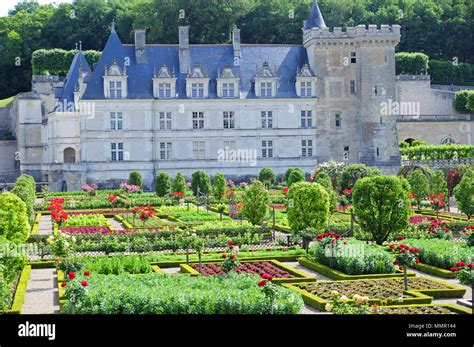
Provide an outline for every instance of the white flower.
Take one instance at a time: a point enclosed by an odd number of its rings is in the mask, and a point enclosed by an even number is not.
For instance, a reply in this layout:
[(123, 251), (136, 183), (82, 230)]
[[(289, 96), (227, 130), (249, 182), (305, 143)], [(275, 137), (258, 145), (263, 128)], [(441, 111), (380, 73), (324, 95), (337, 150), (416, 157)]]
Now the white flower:
[(404, 301), (403, 296), (401, 296), (398, 298), (398, 302), (401, 303), (403, 303), (403, 299)]
[(360, 304), (364, 301), (362, 297), (360, 295), (356, 294), (353, 297), (353, 298), (355, 302), (355, 303), (359, 305)]
[(337, 296), (340, 294), (336, 291), (334, 290), (332, 291), (331, 291), (330, 295), (333, 297)]
[(74, 237), (71, 238), (72, 242), (76, 242), (76, 238)]
[(333, 305), (331, 303), (327, 303), (325, 306), (325, 310), (328, 312), (331, 312), (333, 308)]
[(347, 303), (349, 300), (347, 297), (347, 296), (344, 295), (338, 300), (343, 303)]
[(69, 242), (65, 242), (64, 245), (65, 248), (69, 247)]
[(48, 237), (47, 241), (50, 245), (54, 240), (54, 237), (53, 236), (49, 236), (51, 237)]

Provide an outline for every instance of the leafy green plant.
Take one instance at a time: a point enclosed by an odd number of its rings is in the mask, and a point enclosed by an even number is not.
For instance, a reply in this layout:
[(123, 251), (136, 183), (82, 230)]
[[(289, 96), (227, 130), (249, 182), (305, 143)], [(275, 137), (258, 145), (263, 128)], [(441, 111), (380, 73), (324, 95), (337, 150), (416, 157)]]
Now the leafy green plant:
[(474, 171), (470, 170), (464, 175), (460, 182), (454, 190), (454, 195), (458, 204), (458, 208), (470, 219), (474, 212)]
[(135, 186), (141, 187), (142, 185), (142, 177), (140, 173), (135, 171), (130, 173), (128, 183), (130, 185), (137, 185)]
[(155, 182), (155, 191), (158, 196), (163, 197), (171, 192), (171, 184), (169, 176), (166, 172), (162, 171), (161, 170), (156, 177)]
[(320, 229), (325, 228), (327, 225), (329, 210), (329, 199), (328, 194), (324, 188), (319, 184), (306, 182), (298, 182), (291, 186), (288, 192), (288, 206), (287, 210), (288, 222), (292, 230), (295, 231), (304, 230), (309, 228)]
[(273, 170), (269, 168), (262, 168), (259, 173), (258, 178), (258, 180), (264, 184), (267, 188), (269, 188), (274, 184), (276, 176)]
[(209, 175), (206, 172), (202, 171), (197, 171), (192, 174), (191, 184), (191, 188), (193, 192), (194, 196), (203, 195), (209, 195), (211, 192), (211, 183)]
[(250, 222), (254, 225), (258, 225), (262, 223), (268, 211), (269, 197), (268, 191), (264, 185), (261, 181), (254, 181), (249, 187), (246, 191), (243, 198), (243, 204), (242, 215)]
[(187, 189), (186, 182), (184, 175), (180, 173), (177, 173), (173, 181), (172, 188), (173, 192), (180, 192), (184, 194), (186, 193), (186, 187)]
[(305, 176), (306, 178), (305, 172), (299, 168), (294, 168), (296, 169), (292, 169), (286, 181), (289, 188), (292, 184), (299, 182), (305, 181)]
[(354, 211), (361, 229), (365, 232), (371, 233), (376, 243), (380, 245), (387, 240), (391, 233), (396, 233), (404, 229), (408, 223), (408, 218), (410, 211), (407, 197), (408, 193), (404, 188), (402, 182), (399, 178), (386, 176), (374, 176), (363, 178), (358, 180), (354, 188), (352, 198)]
[(10, 242), (17, 243), (22, 243), (26, 241), (29, 235), (30, 227), (25, 203), (17, 196), (11, 193), (6, 192), (1, 194), (0, 195), (0, 242), (2, 238)]
[(409, 175), (407, 179), (410, 185), (413, 198), (416, 200), (418, 208), (419, 210), (421, 207), (421, 201), (426, 198), (429, 193), (429, 183), (428, 179), (422, 171), (418, 169), (416, 169)]
[(223, 173), (219, 172), (215, 175), (213, 187), (213, 194), (215, 198), (219, 201), (224, 197), (224, 195), (226, 188), (227, 182), (226, 184), (226, 179)]
[[(258, 277), (244, 274), (239, 275), (231, 273), (224, 278), (220, 276), (199, 276), (195, 277), (187, 276), (174, 276), (154, 274), (149, 274), (133, 277), (125, 274), (116, 276), (95, 274), (91, 275), (87, 294), (78, 298), (76, 308), (76, 313), (85, 314), (209, 314), (265, 314), (269, 312), (265, 296), (256, 284)], [(302, 300), (299, 294), (279, 286), (274, 310), (274, 314), (297, 314), (302, 306)], [(71, 307), (72, 303), (68, 302), (65, 309)]]

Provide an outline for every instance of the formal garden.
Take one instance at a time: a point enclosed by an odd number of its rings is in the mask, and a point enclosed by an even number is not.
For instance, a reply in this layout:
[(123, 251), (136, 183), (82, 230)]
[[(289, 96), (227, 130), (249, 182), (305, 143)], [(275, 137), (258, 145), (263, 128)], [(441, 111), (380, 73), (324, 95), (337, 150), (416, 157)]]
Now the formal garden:
[(262, 169), (257, 177), (232, 181), (219, 172), (214, 178), (199, 170), (189, 177), (179, 174), (171, 178), (164, 171), (157, 174), (154, 191), (143, 191), (140, 173), (135, 172), (115, 190), (106, 190), (90, 183), (77, 192), (50, 192), (46, 185), (39, 190), (32, 176), (20, 175), (11, 191), (0, 194), (0, 237), (2, 256), (0, 260), (0, 311), (9, 314), (47, 313), (69, 314), (472, 314), (473, 257), (474, 170), (466, 165), (439, 172), (425, 167), (403, 168), (398, 176), (383, 176), (378, 169), (357, 164), (329, 162), (317, 166), (310, 175), (297, 168), (290, 169), (280, 177), (270, 169)]

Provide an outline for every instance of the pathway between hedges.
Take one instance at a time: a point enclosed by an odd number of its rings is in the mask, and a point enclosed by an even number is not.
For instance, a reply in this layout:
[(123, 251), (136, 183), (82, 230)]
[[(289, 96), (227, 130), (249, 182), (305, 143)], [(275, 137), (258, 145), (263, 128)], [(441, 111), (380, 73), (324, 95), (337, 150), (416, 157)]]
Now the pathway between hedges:
[(50, 215), (42, 215), (40, 220), (39, 222), (38, 235), (49, 235), (53, 234), (53, 225), (52, 220)]
[(59, 297), (57, 285), (57, 280), (55, 270), (54, 268), (47, 268), (45, 269), (32, 269), (31, 275), (27, 285), (27, 288), (25, 296), (25, 301), (22, 309), (21, 314), (59, 314)]

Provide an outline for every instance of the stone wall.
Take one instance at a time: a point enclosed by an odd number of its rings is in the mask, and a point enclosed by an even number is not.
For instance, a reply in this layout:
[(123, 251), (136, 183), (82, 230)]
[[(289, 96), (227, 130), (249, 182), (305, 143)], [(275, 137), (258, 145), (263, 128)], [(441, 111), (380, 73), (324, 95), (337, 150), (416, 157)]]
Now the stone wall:
[(443, 139), (450, 137), (456, 144), (473, 145), (472, 141), (474, 126), (473, 121), (411, 121), (409, 122), (398, 122), (397, 127), (399, 139), (400, 142), (408, 139), (423, 140), (434, 145), (440, 145)]
[(19, 175), (19, 169), (17, 165), (18, 162), (15, 160), (15, 156), (18, 149), (16, 141), (0, 141), (0, 181), (9, 183), (14, 182)]

